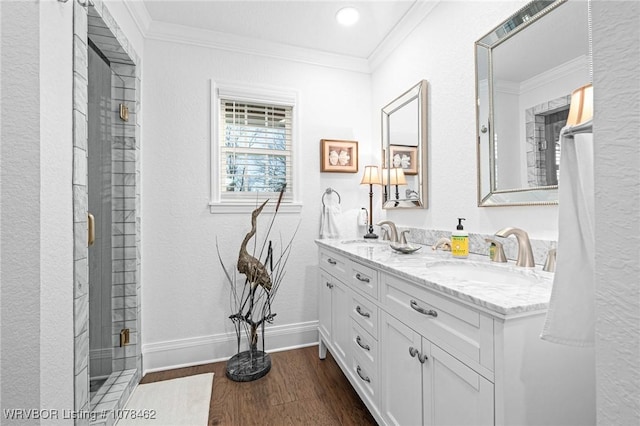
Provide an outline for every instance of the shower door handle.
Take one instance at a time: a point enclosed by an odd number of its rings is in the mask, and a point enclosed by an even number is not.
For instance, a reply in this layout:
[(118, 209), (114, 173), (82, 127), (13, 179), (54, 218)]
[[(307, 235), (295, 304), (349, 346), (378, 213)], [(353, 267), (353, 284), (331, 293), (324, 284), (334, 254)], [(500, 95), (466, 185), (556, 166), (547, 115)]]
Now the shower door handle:
[(95, 240), (95, 219), (93, 215), (94, 214), (88, 213), (88, 246), (92, 246), (94, 244)]

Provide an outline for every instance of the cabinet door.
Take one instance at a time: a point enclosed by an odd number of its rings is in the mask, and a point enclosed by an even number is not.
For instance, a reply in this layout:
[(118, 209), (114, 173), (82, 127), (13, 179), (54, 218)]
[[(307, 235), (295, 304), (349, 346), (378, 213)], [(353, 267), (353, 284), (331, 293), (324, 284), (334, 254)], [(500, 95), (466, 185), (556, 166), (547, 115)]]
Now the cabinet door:
[(381, 342), (385, 342), (380, 346), (381, 360), (380, 366), (381, 380), (381, 414), (385, 422), (390, 425), (422, 425), (422, 365), (419, 360), (416, 351), (421, 352), (421, 336), (399, 321), (383, 312), (381, 326)]
[(320, 269), (320, 274), (318, 296), (319, 331), (328, 339), (331, 339), (331, 307), (332, 305), (331, 276)]
[(457, 359), (437, 346), (423, 338), (423, 348), (427, 357), (423, 370), (423, 389), (424, 425), (449, 425), (461, 426), (466, 425), (494, 425), (494, 391), (493, 384)]
[(349, 318), (350, 298), (345, 285), (336, 279), (333, 279), (331, 283), (331, 324), (332, 342), (335, 349), (334, 357), (339, 358), (346, 366), (348, 362), (347, 353), (350, 342), (350, 322)]

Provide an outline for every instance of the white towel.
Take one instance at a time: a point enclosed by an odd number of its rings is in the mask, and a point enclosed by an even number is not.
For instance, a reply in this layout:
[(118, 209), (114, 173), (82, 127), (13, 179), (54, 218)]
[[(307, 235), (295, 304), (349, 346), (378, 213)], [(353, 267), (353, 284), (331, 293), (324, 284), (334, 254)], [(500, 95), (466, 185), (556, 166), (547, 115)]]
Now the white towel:
[(581, 346), (594, 346), (595, 312), (595, 294), (594, 271), (595, 253), (594, 222), (594, 170), (592, 120), (577, 126), (565, 127), (561, 132), (561, 149), (559, 191), (559, 229), (556, 268), (549, 307), (541, 336), (545, 340), (566, 345)]
[(320, 232), (320, 239), (333, 238), (339, 238), (340, 236), (339, 228), (338, 223), (339, 217), (341, 213), (341, 208), (339, 204), (329, 204), (330, 200), (328, 203), (323, 206), (322, 210)]

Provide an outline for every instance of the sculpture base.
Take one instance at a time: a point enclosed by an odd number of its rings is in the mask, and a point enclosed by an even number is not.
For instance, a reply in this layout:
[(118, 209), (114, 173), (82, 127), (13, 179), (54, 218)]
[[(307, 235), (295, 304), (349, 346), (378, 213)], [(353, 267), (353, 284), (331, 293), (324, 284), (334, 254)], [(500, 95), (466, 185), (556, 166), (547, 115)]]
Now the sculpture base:
[(237, 382), (246, 382), (253, 381), (265, 376), (271, 370), (271, 362), (270, 355), (262, 351), (254, 351), (246, 350), (235, 355), (227, 361), (226, 372), (226, 376), (230, 379)]

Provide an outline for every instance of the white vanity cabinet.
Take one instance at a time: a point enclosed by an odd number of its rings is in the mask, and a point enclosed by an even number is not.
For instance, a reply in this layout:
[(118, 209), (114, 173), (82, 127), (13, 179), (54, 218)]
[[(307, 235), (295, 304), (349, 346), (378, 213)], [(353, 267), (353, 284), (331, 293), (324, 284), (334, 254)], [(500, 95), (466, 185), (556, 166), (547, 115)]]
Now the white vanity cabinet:
[[(518, 302), (515, 306), (507, 296), (503, 304), (488, 305), (478, 294), (468, 295), (459, 291), (457, 286), (443, 282), (436, 284), (424, 277), (426, 266), (419, 256), (405, 257), (391, 253), (382, 246), (344, 247), (338, 243), (317, 242), (320, 247), (319, 264), (319, 355), (324, 358), (328, 349), (380, 425), (582, 425), (595, 423), (595, 363), (593, 350), (563, 346), (542, 341), (539, 337), (544, 322), (545, 312), (540, 297)], [(501, 290), (496, 284), (484, 290), (491, 295)], [(540, 289), (524, 289), (534, 293)]]
[(382, 313), (382, 340), (384, 344), (381, 357), (381, 384), (384, 390), (380, 406), (380, 411), (385, 424), (393, 425), (494, 425), (494, 419), (494, 388), (492, 383), (454, 357), (390, 315)]

